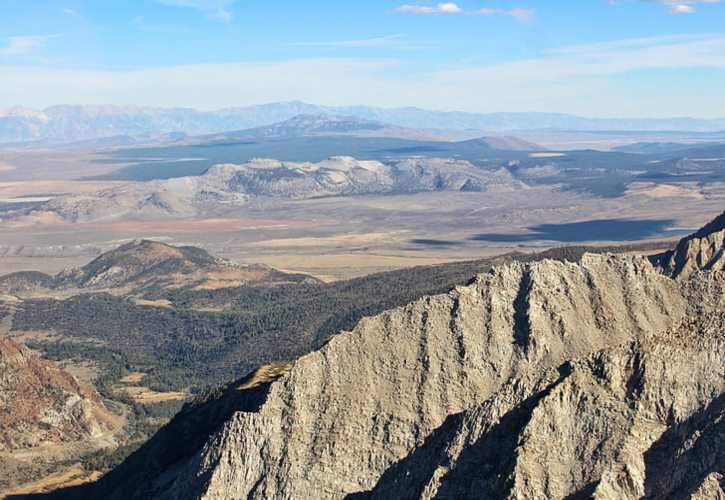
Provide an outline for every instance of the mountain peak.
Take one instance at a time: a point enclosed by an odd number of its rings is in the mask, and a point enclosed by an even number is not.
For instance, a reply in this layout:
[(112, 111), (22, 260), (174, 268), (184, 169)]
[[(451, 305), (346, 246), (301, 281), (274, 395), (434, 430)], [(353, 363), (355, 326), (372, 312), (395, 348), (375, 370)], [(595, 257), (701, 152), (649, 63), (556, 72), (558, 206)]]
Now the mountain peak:
[(714, 233), (719, 232), (725, 230), (725, 210), (724, 212), (707, 224), (697, 231), (692, 237), (697, 238), (704, 238), (709, 236)]
[(675, 249), (651, 258), (652, 262), (662, 268), (664, 272), (674, 278), (681, 277), (686, 277), (696, 272), (706, 270), (725, 270), (725, 211), (723, 213), (694, 233), (683, 239), (679, 242)]

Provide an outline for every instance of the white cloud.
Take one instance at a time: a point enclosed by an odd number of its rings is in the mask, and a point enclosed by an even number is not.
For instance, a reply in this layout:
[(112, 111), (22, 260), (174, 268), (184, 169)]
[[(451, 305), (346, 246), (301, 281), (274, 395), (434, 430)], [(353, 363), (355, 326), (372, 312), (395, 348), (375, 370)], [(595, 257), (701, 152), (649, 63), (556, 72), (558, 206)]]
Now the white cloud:
[(440, 3), (434, 6), (404, 5), (395, 9), (396, 12), (405, 13), (429, 15), (440, 14), (459, 14), (464, 12), (456, 3)]
[(393, 12), (403, 13), (425, 15), (452, 15), (456, 14), (473, 15), (482, 15), (486, 16), (495, 15), (503, 15), (513, 17), (520, 21), (525, 21), (533, 18), (533, 11), (529, 9), (519, 8), (506, 9), (500, 8), (484, 8), (476, 10), (464, 10), (458, 4), (451, 2), (439, 3), (434, 6), (412, 5), (408, 4), (397, 7)]
[(48, 37), (44, 36), (15, 36), (7, 38), (8, 41), (6, 47), (0, 47), (0, 57), (9, 57), (25, 55), (36, 51), (45, 45)]
[[(421, 72), (404, 62), (388, 59), (323, 58), (281, 61), (177, 66), (129, 71), (106, 71), (5, 65), (0, 72), (0, 106), (23, 105), (38, 107), (61, 103), (112, 103), (160, 106), (188, 106), (206, 109), (296, 99), (328, 105), (367, 104), (392, 107), (405, 106), (485, 112), (494, 111), (557, 111), (588, 115), (617, 116), (655, 116), (688, 115), (715, 117), (725, 109), (725, 94), (719, 91), (725, 84), (725, 34), (644, 38), (563, 48), (520, 60), (475, 67), (468, 65)], [(656, 80), (641, 77), (649, 71), (661, 71)], [(696, 68), (707, 68), (709, 77), (703, 79)]]
[(208, 17), (220, 22), (229, 22), (233, 17), (228, 8), (237, 0), (155, 0), (159, 3), (172, 6), (192, 8), (201, 12)]
[(685, 13), (692, 13), (697, 12), (695, 8), (689, 5), (685, 5), (679, 4), (678, 5), (674, 5), (670, 7), (669, 12), (670, 10), (670, 13), (678, 14)]
[(696, 12), (696, 5), (701, 4), (711, 4), (722, 3), (724, 0), (643, 0), (650, 3), (655, 3), (667, 6), (670, 13), (675, 14), (691, 14)]
[(77, 16), (77, 12), (73, 9), (68, 8), (64, 8), (63, 11), (65, 13), (71, 16), (75, 17)]
[(340, 48), (369, 48), (382, 47), (394, 49), (419, 49), (430, 48), (431, 42), (426, 43), (412, 42), (405, 41), (406, 34), (396, 34), (387, 36), (363, 39), (347, 40), (317, 41), (310, 41), (294, 42), (289, 45), (300, 47)]

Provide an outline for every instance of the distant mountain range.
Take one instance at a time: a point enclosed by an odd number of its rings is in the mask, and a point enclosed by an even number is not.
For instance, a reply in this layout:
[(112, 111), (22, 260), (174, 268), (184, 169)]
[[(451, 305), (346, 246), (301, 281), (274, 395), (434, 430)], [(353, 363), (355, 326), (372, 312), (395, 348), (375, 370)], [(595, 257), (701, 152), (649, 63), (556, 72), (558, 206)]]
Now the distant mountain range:
[(671, 130), (695, 132), (712, 132), (725, 130), (725, 119), (704, 120), (691, 118), (643, 119), (613, 119), (587, 118), (557, 113), (494, 113), (442, 112), (409, 107), (403, 108), (383, 108), (364, 106), (330, 107), (294, 101), (242, 107), (228, 108), (207, 112), (184, 108), (161, 108), (107, 105), (51, 106), (43, 111), (19, 107), (0, 109), (0, 144), (22, 143), (36, 141), (47, 145), (110, 137), (176, 133), (193, 134), (265, 127), (301, 115), (335, 115), (375, 122), (381, 127), (392, 126), (423, 129), (466, 130), (471, 129), (494, 132), (544, 130), (613, 131), (660, 131)]

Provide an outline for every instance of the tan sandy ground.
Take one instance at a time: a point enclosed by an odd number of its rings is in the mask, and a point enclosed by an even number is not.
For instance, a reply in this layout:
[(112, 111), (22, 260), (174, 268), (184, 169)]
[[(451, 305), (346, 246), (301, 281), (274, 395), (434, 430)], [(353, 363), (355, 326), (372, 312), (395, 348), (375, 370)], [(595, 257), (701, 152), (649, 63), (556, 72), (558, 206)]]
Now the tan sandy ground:
[[(143, 404), (150, 404), (168, 401), (175, 401), (187, 399), (190, 395), (188, 392), (159, 392), (151, 390), (147, 387), (136, 385), (122, 385), (114, 387), (115, 392), (124, 392), (130, 396), (136, 403)], [(122, 384), (140, 384), (147, 374), (143, 372), (130, 372), (118, 381)]]
[(654, 198), (683, 197), (697, 199), (704, 199), (704, 196), (698, 187), (691, 185), (660, 184), (649, 182), (636, 182), (629, 185), (626, 194), (631, 195), (642, 195)]
[(377, 241), (388, 241), (398, 236), (402, 236), (410, 233), (410, 231), (390, 231), (388, 232), (379, 232), (355, 234), (345, 234), (336, 236), (324, 237), (307, 237), (280, 239), (273, 239), (252, 243), (247, 246), (252, 247), (266, 247), (270, 248), (287, 247), (333, 247), (337, 245), (352, 244), (364, 244)]
[(244, 390), (258, 386), (266, 382), (272, 381), (287, 372), (291, 370), (294, 365), (294, 360), (286, 360), (277, 362), (263, 366), (257, 369), (249, 380), (238, 387), (238, 390)]
[(138, 299), (138, 298), (133, 300), (136, 305), (143, 306), (164, 308), (173, 309), (172, 304), (169, 300), (165, 299), (150, 300)]
[(332, 281), (343, 278), (362, 275), (374, 271), (390, 269), (398, 269), (416, 266), (434, 265), (462, 259), (441, 258), (435, 257), (378, 255), (358, 253), (321, 254), (311, 255), (255, 255), (255, 260), (286, 272), (305, 273), (324, 281)]
[(563, 157), (568, 155), (565, 153), (558, 153), (552, 152), (550, 153), (533, 153), (529, 154), (530, 159), (531, 158), (550, 158)]
[(257, 230), (306, 228), (336, 224), (337, 221), (328, 220), (308, 221), (297, 221), (241, 218), (231, 219), (214, 218), (212, 219), (187, 219), (144, 221), (119, 221), (100, 223), (77, 223), (72, 225), (80, 230), (90, 229), (95, 230), (110, 230), (134, 233), (154, 231), (161, 231), (167, 234), (211, 232), (232, 232), (240, 230)]
[(67, 470), (47, 477), (40, 480), (23, 486), (16, 489), (10, 490), (0, 493), (0, 500), (12, 495), (25, 495), (47, 493), (55, 490), (79, 485), (90, 482), (96, 481), (102, 474), (96, 471), (87, 471), (79, 464), (75, 464)]
[(142, 372), (132, 372), (121, 378), (119, 382), (126, 384), (136, 384), (141, 382), (145, 378), (147, 374)]
[[(36, 181), (28, 180), (30, 181), (20, 181), (0, 182), (0, 199), (8, 199), (22, 197), (29, 195), (47, 194), (74, 194), (94, 192), (121, 184), (121, 181), (74, 181), (62, 180), (52, 181), (48, 180)], [(0, 162), (0, 172), (2, 168), (4, 164)]]
[(129, 386), (127, 387), (117, 387), (116, 390), (126, 392), (136, 403), (143, 404), (150, 404), (169, 401), (179, 401), (187, 399), (190, 395), (188, 392), (157, 392), (143, 386)]

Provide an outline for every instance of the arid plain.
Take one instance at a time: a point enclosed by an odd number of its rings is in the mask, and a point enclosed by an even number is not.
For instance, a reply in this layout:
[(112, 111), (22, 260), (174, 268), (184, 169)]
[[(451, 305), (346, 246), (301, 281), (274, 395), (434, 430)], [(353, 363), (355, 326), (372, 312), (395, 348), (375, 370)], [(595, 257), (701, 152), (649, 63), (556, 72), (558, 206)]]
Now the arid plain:
[[(719, 178), (706, 182), (684, 175), (659, 182), (646, 179), (628, 182), (619, 196), (601, 196), (584, 189), (571, 189), (560, 183), (521, 182), (514, 186), (497, 186), (482, 191), (440, 190), (420, 192), (308, 197), (304, 199), (257, 197), (237, 206), (217, 205), (201, 215), (149, 216), (108, 216), (86, 221), (60, 221), (43, 215), (26, 222), (7, 218), (0, 223), (0, 269), (5, 273), (23, 270), (35, 270), (52, 273), (84, 262), (106, 250), (133, 238), (149, 238), (173, 244), (195, 245), (243, 263), (265, 263), (284, 270), (309, 273), (326, 280), (347, 278), (382, 270), (468, 259), (514, 251), (526, 252), (559, 245), (654, 240), (670, 241), (701, 225), (724, 205), (725, 185)], [(47, 200), (70, 195), (79, 196), (138, 183), (131, 180), (98, 180), (103, 176), (111, 176), (134, 162), (108, 161), (118, 155), (117, 149), (45, 151), (47, 150), (0, 150), (4, 170), (0, 172), (0, 217), (22, 206), (38, 206)], [(536, 162), (532, 169), (547, 168), (572, 152), (555, 153), (529, 153), (529, 161)], [(709, 163), (722, 171), (721, 161)], [(613, 169), (619, 159), (612, 155)]]

